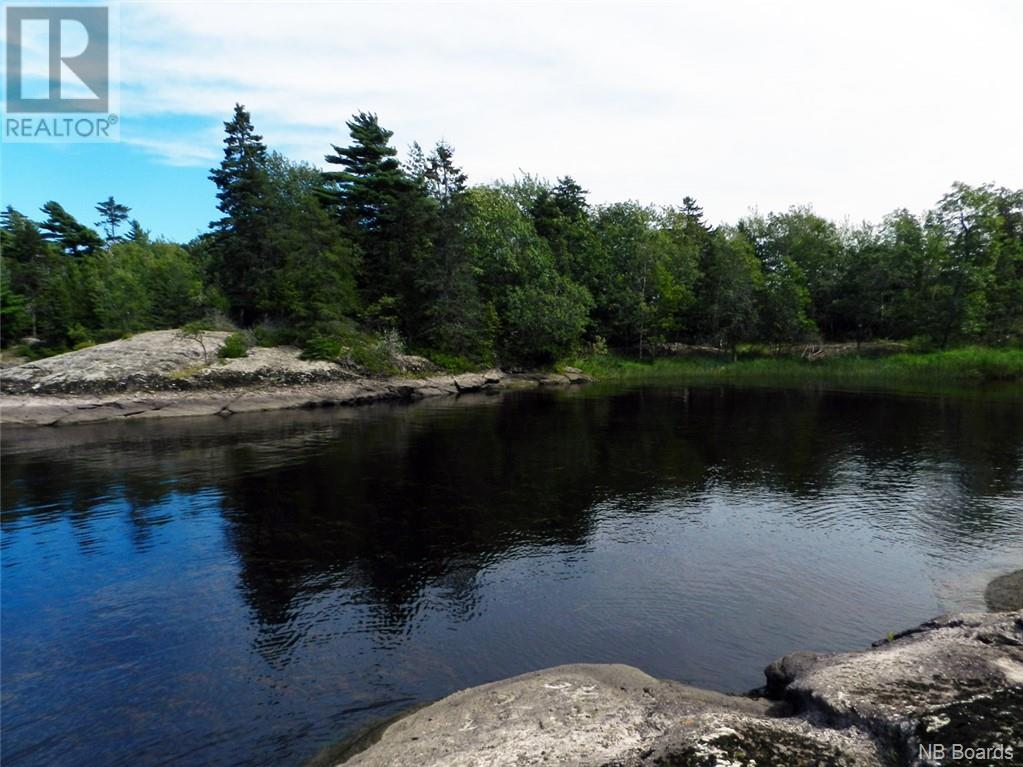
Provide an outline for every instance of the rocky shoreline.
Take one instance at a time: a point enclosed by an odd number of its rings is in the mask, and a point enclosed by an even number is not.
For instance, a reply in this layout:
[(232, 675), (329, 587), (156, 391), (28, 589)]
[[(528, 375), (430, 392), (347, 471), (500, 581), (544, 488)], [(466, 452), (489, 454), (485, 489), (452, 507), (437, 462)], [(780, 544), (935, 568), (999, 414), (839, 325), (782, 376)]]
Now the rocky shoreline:
[(573, 369), (558, 373), (510, 373), (499, 370), (454, 375), (441, 373), (426, 359), (401, 355), (394, 360), (402, 375), (376, 378), (353, 367), (331, 362), (302, 360), (298, 349), (257, 347), (241, 359), (217, 360), (216, 353), (229, 333), (208, 333), (202, 346), (174, 331), (154, 331), (123, 340), (4, 369), (0, 375), (0, 424), (11, 426), (51, 426), (142, 419), (208, 415), (227, 416), (240, 413), (306, 408), (345, 406), (541, 386), (565, 386), (589, 382), (590, 378)]
[(110, 421), (191, 416), (229, 416), (234, 414), (293, 409), (360, 405), (383, 401), (416, 400), (421, 398), (544, 386), (564, 386), (589, 382), (587, 377), (577, 374), (507, 374), (497, 369), (477, 374), (448, 375), (419, 378), (365, 378), (342, 382), (321, 382), (305, 384), (254, 385), (204, 389), (131, 391), (111, 394), (27, 395), (0, 394), (0, 424), (11, 426), (59, 426)]
[(775, 661), (765, 670), (766, 686), (746, 696), (726, 695), (656, 678), (624, 665), (574, 664), (540, 671), (462, 691), (390, 720), (318, 756), (311, 764), (355, 767), (468, 767), (472, 765), (568, 765), (602, 767), (787, 767), (970, 764), (1023, 764), (1023, 611), (948, 615), (882, 640), (865, 651), (824, 654), (797, 652)]

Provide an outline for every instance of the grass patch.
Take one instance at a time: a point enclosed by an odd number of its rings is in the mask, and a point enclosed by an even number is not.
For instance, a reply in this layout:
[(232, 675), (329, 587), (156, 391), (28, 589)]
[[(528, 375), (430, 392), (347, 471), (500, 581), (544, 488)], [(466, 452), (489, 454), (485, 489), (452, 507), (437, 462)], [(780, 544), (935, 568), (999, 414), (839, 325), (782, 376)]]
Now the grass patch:
[(651, 380), (677, 378), (689, 378), (725, 382), (810, 382), (882, 385), (889, 383), (932, 383), (972, 384), (1023, 381), (1023, 349), (1000, 349), (981, 347), (965, 347), (958, 349), (920, 353), (904, 352), (881, 357), (867, 357), (852, 355), (810, 360), (789, 356), (761, 356), (733, 361), (727, 356), (700, 355), (658, 358), (652, 361), (639, 361), (613, 355), (606, 355), (579, 359), (570, 363), (601, 380)]
[(207, 367), (207, 365), (205, 364), (200, 363), (176, 370), (172, 371), (168, 374), (168, 377), (173, 380), (182, 380), (190, 378)]

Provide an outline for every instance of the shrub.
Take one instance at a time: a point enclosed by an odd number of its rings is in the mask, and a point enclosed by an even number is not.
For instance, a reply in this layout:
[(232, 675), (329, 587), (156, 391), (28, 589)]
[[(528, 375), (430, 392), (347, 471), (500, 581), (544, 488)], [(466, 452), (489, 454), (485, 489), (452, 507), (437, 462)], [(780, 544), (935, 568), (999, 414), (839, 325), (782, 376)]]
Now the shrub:
[(460, 373), (474, 371), (479, 369), (480, 365), (463, 356), (431, 351), (427, 355), (429, 359), (442, 369), (451, 373)]
[(270, 347), (295, 344), (298, 338), (295, 330), (281, 325), (272, 321), (265, 321), (253, 328), (252, 332), (254, 340), (254, 345)]
[(302, 358), (307, 359), (316, 359), (340, 362), (346, 361), (372, 374), (389, 375), (396, 373), (395, 355), (402, 345), (400, 339), (394, 331), (386, 331), (380, 335), (370, 334), (359, 330), (352, 326), (340, 323), (328, 323), (317, 328), (303, 344)]
[(249, 344), (246, 337), (243, 333), (237, 332), (227, 337), (218, 351), (218, 356), (222, 359), (229, 359), (246, 357), (248, 352)]
[(316, 334), (306, 339), (302, 346), (302, 352), (301, 356), (303, 359), (336, 361), (342, 355), (343, 345), (340, 338), (336, 336)]

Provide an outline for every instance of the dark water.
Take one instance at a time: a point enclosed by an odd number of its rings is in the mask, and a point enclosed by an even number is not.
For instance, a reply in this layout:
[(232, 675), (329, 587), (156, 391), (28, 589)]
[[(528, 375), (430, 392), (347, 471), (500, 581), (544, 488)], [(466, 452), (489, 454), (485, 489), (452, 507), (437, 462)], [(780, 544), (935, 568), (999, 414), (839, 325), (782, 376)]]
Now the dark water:
[(655, 675), (731, 691), (757, 686), (765, 663), (792, 649), (852, 649), (945, 610), (976, 606), (985, 575), (1023, 564), (1023, 400), (654, 386), (510, 395), (340, 411), (5, 432), (2, 484), (2, 720), (4, 765), (300, 764), (326, 744), (372, 720), (472, 684), (569, 661), (615, 661), (636, 665)]

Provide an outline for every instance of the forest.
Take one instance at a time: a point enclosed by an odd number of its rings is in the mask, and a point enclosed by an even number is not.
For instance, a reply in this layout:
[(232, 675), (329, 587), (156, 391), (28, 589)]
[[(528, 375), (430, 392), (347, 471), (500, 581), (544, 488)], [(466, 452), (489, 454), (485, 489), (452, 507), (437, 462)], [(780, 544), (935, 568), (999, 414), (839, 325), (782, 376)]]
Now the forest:
[(359, 112), (347, 124), (349, 138), (330, 146), (326, 172), (268, 150), (244, 106), (237, 105), (225, 128), (223, 161), (211, 171), (221, 215), (204, 234), (185, 244), (153, 238), (122, 200), (99, 201), (94, 227), (79, 221), (56, 201), (47, 202), (36, 219), (9, 206), (2, 212), (0, 307), (3, 346), (31, 358), (54, 354), (152, 329), (180, 327), (234, 329), (243, 344), (300, 346), (308, 358), (349, 358), (371, 369), (388, 349), (412, 350), (454, 370), (490, 365), (521, 367), (548, 365), (572, 355), (610, 350), (645, 359), (670, 343), (699, 344), (733, 352), (744, 345), (829, 341), (905, 340), (922, 349), (944, 349), (963, 344), (1018, 345), (1023, 339), (1023, 190), (955, 183), (926, 213), (895, 209), (879, 223), (835, 224), (806, 207), (747, 216), (730, 225), (711, 226), (695, 198), (685, 196), (677, 205), (651, 206), (632, 201), (590, 205), (586, 190), (569, 175), (552, 182), (526, 175), (510, 181), (471, 186), (450, 145), (440, 142), (428, 151), (414, 143), (402, 159), (376, 114)]

